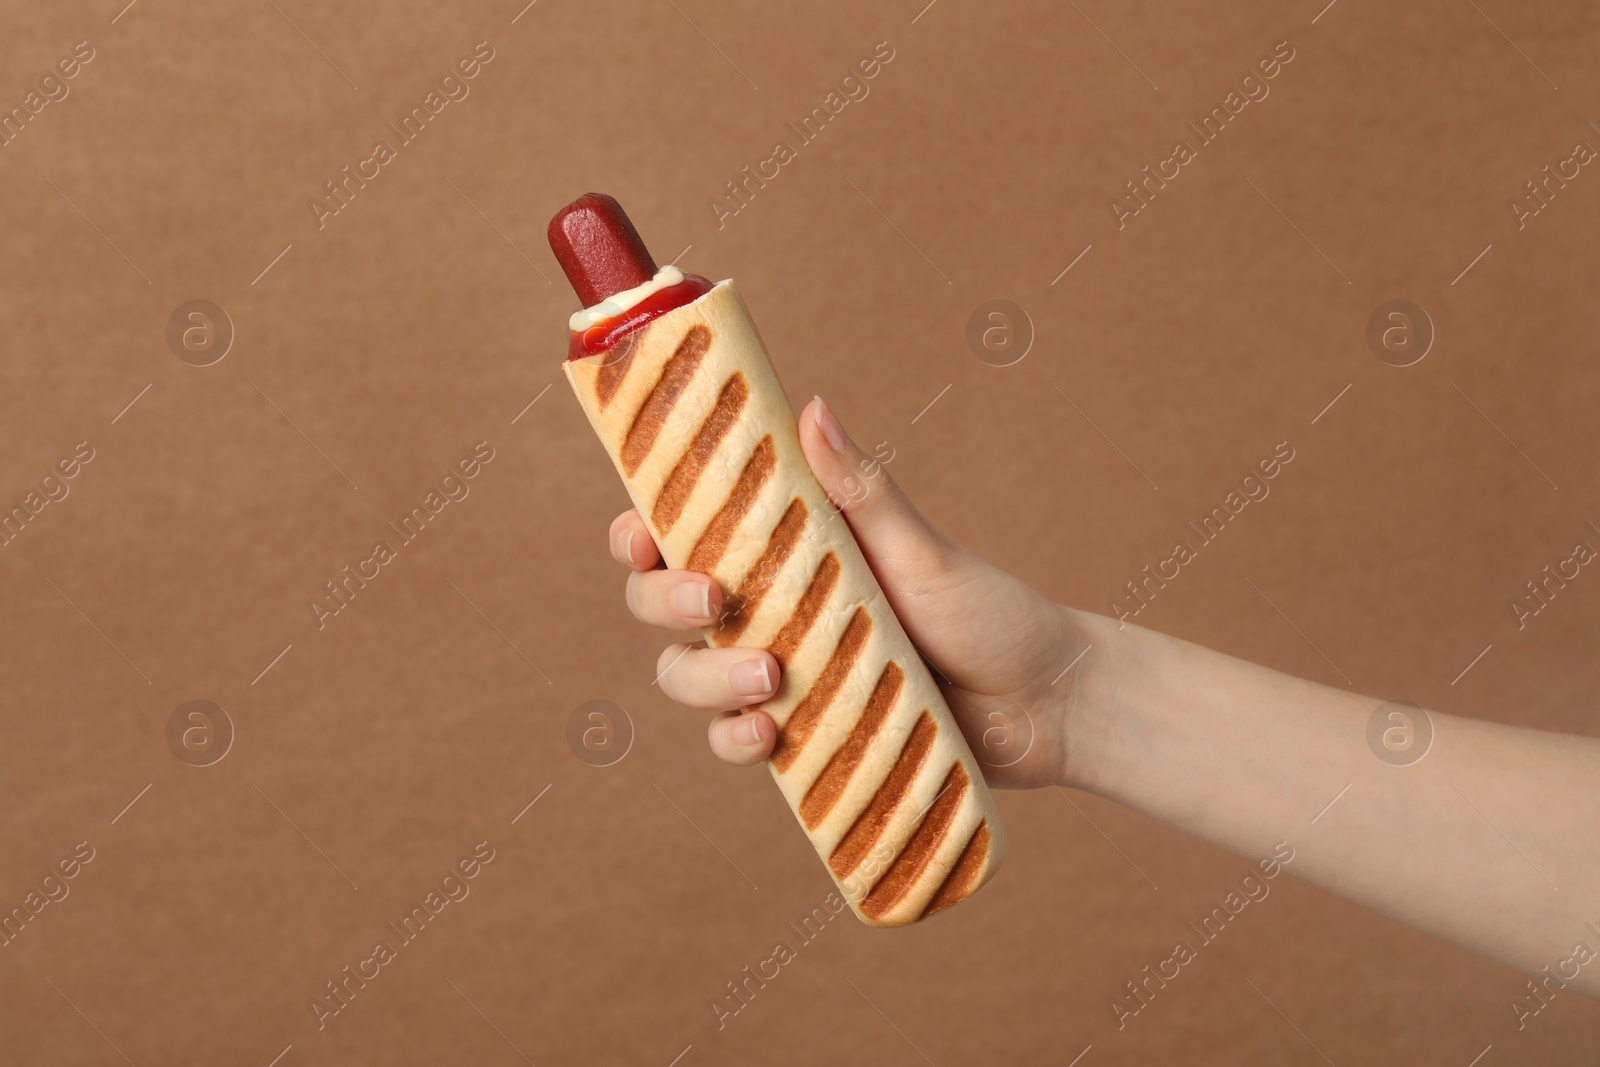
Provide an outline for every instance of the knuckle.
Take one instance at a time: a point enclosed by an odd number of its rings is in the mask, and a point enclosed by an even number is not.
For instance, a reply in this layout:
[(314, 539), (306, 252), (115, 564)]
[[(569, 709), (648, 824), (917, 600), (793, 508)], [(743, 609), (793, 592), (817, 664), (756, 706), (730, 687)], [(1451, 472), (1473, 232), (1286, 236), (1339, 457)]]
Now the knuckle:
[(665, 685), (670, 678), (672, 688), (669, 692), (677, 702), (697, 709), (719, 711), (730, 707), (725, 695), (726, 686), (722, 683), (715, 662), (704, 657), (704, 651), (690, 646), (679, 646), (685, 650), (680, 661), (671, 667), (663, 681)]
[(686, 702), (685, 669), (684, 661), (690, 647), (682, 644), (675, 644), (667, 647), (658, 658), (657, 667), (657, 682), (662, 691), (675, 701)]

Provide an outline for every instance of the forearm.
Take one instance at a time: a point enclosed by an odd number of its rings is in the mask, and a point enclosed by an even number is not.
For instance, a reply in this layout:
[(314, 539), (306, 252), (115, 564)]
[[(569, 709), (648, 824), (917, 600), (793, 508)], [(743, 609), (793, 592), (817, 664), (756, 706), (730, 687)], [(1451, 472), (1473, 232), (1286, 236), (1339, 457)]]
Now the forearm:
[[(1078, 621), (1092, 630), (1098, 667), (1084, 673), (1072, 697), (1066, 784), (1105, 796), (1226, 849), (1254, 858), (1270, 854), (1276, 841), (1288, 841), (1296, 851), (1289, 873), (1420, 929), (1534, 974), (1571, 958), (1579, 941), (1600, 954), (1600, 741), (1432, 714), (1433, 742), (1423, 759), (1402, 767), (1384, 761), (1367, 745), (1368, 718), (1384, 701), (1310, 683), (1170, 637), (1087, 615)], [(1600, 996), (1600, 958), (1563, 975), (1573, 989)]]

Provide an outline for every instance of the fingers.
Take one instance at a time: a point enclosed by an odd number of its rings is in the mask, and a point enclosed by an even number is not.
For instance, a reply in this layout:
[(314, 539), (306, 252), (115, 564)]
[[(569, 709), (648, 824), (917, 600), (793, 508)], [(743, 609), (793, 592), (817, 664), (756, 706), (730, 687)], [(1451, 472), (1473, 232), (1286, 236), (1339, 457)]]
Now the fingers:
[(748, 709), (742, 712), (726, 712), (710, 721), (708, 739), (714, 755), (725, 762), (739, 766), (749, 766), (767, 759), (776, 743), (777, 726), (766, 712)]
[[(735, 648), (711, 649), (679, 644), (665, 649), (657, 666), (659, 687), (672, 700), (696, 708), (723, 712), (710, 722), (707, 736), (714, 756), (733, 765), (749, 766), (767, 759), (777, 741), (777, 727), (769, 715), (760, 710), (724, 711), (761, 702), (775, 694), (780, 672), (775, 658), (767, 651)], [(631, 569), (626, 588), (626, 600), (634, 615), (643, 622), (674, 630), (697, 629), (711, 624), (721, 611), (721, 588), (707, 576), (693, 572), (655, 569), (662, 559), (658, 548), (637, 509), (619, 515), (611, 526), (608, 539), (612, 556)]]
[(625, 592), (626, 602), (636, 618), (645, 623), (672, 630), (700, 629), (714, 622), (721, 610), (722, 596), (719, 586), (708, 577), (697, 572), (665, 570), (644, 570), (631, 573), (628, 577)]
[(642, 571), (652, 569), (660, 559), (659, 550), (642, 518), (634, 508), (616, 517), (611, 525), (608, 540), (613, 557), (634, 571)]
[(888, 442), (879, 443), (869, 455), (849, 438), (836, 416), (819, 397), (815, 397), (799, 417), (799, 433), (805, 457), (831, 500), (845, 513), (852, 531), (869, 558), (941, 558), (953, 547), (917, 510), (883, 466), (893, 458), (893, 449)]
[(657, 663), (658, 685), (669, 698), (694, 708), (719, 711), (758, 703), (774, 695), (779, 679), (779, 669), (775, 658), (764, 650), (740, 648), (702, 648), (679, 644), (667, 647)]
[(673, 630), (702, 628), (713, 622), (721, 611), (721, 588), (707, 576), (693, 572), (655, 569), (661, 558), (657, 546), (637, 511), (629, 510), (612, 522), (609, 539), (612, 556), (634, 571), (628, 577), (625, 593), (626, 602), (635, 616), (645, 623)]

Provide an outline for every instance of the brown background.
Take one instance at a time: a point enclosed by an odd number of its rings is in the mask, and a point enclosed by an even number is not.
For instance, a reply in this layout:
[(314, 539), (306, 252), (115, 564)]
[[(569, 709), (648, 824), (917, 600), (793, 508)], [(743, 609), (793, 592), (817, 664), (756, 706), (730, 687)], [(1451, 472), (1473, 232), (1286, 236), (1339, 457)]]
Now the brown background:
[[(1568, 993), (1518, 1032), (1509, 1006), (1522, 977), (1286, 878), (1120, 1034), (1107, 1004), (1243, 874), (1247, 863), (1091, 797), (1050, 791), (1000, 796), (1013, 843), (1007, 870), (975, 902), (899, 933), (834, 923), (719, 1033), (708, 1005), (831, 888), (765, 771), (715, 765), (700, 716), (670, 707), (650, 682), (662, 637), (627, 616), (603, 531), (626, 497), (558, 373), (572, 301), (542, 238), (552, 210), (590, 188), (618, 195), (661, 257), (741, 284), (796, 404), (820, 391), (859, 440), (894, 445), (893, 472), (939, 525), (1057, 599), (1097, 610), (1282, 439), (1298, 457), (1139, 621), (1320, 681), (1377, 695), (1530, 726), (1595, 734), (1600, 579), (1586, 572), (1519, 633), (1507, 601), (1600, 521), (1594, 465), (1600, 175), (1588, 168), (1519, 233), (1507, 201), (1581, 139), (1600, 146), (1600, 11), (1575, 3), (1241, 4), (900, 2), (881, 6), (546, 1), (349, 6), (101, 0), (86, 5), (7, 5), (0, 15), (0, 102), (8, 109), (79, 39), (98, 55), (0, 156), (0, 307), (7, 325), (0, 491), (8, 508), (81, 439), (97, 456), (1, 556), (0, 902), (8, 911), (81, 839), (98, 855), (0, 958), (0, 1060), (24, 1063), (236, 1063), (440, 1063), (606, 1063), (1009, 1062), (1107, 1064), (1469, 1063), (1593, 1064), (1600, 1007)], [(481, 439), (496, 457), (422, 537), (320, 633), (306, 604)], [(1298, 53), (1226, 133), (1119, 233), (1105, 203), (1284, 38)], [(456, 102), (321, 231), (306, 203), (482, 39), (497, 53)], [(706, 203), (883, 39), (896, 56), (815, 143), (719, 230)], [(309, 1002), (482, 839), (497, 858), (320, 1033)], [(1363, 338), (1372, 309), (1396, 297), (1422, 304), (1438, 331), (1428, 358), (1404, 370), (1380, 363)], [(1000, 370), (974, 359), (963, 337), (972, 309), (994, 297), (1022, 305), (1037, 335), (1024, 361)], [(621, 704), (638, 733), (624, 761), (598, 770), (568, 751), (568, 714), (591, 698)], [(172, 309), (200, 297), (226, 309), (238, 337), (214, 367), (180, 363), (164, 340)], [(226, 707), (238, 734), (222, 762), (195, 769), (167, 748), (168, 717), (195, 697)]]

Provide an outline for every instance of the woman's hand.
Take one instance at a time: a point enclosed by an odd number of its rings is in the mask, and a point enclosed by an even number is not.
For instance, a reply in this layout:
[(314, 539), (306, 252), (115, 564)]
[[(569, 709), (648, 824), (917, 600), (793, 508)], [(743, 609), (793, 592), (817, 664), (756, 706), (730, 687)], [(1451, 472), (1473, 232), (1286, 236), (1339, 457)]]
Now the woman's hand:
[[(1090, 656), (1068, 669), (1088, 646), (1087, 628), (1079, 615), (1053, 604), (1020, 581), (945, 538), (924, 519), (881, 465), (850, 440), (832, 412), (817, 397), (801, 413), (798, 430), (806, 458), (831, 500), (840, 507), (891, 605), (915, 645), (934, 668), (935, 677), (991, 785), (1028, 789), (1067, 781), (1068, 745), (1067, 715), (1078, 676), (1089, 667)], [(770, 653), (745, 647), (708, 648), (701, 643), (669, 645), (657, 663), (660, 686), (670, 697), (693, 708), (721, 712), (709, 725), (712, 752), (727, 762), (748, 766), (768, 757), (776, 740), (776, 725), (764, 711), (734, 710), (769, 699), (779, 683), (779, 665)], [(702, 630), (720, 615), (723, 593), (714, 581), (696, 572), (657, 569), (660, 553), (637, 510), (617, 517), (609, 531), (612, 554), (631, 569), (626, 588), (627, 604), (639, 620), (676, 631)]]
[[(1267, 857), (1306, 881), (1544, 980), (1599, 997), (1600, 854), (1593, 828), (1600, 823), (1600, 740), (1461, 719), (1297, 679), (1154, 631), (1053, 605), (1029, 587), (949, 541), (927, 523), (878, 464), (853, 445), (819, 399), (803, 411), (799, 430), (807, 461), (843, 513), (906, 632), (929, 662), (990, 784), (1022, 788), (1055, 784), (1085, 789), (1264, 865)], [(777, 684), (777, 663), (763, 650), (674, 645), (660, 659), (661, 686), (673, 698), (702, 709), (724, 711), (710, 726), (711, 748), (729, 763), (754, 764), (771, 752), (777, 731), (766, 713), (725, 711), (767, 698)], [(640, 619), (679, 630), (708, 626), (720, 611), (721, 593), (704, 575), (653, 569), (659, 555), (641, 519), (631, 511), (612, 524), (612, 551), (631, 567), (628, 602)], [(1371, 740), (1371, 724), (1394, 712), (1426, 727), (1430, 743), (1412, 755), (1391, 753)], [(1519, 1021), (1538, 1011), (1544, 1001), (1530, 996), (1512, 1002)]]

